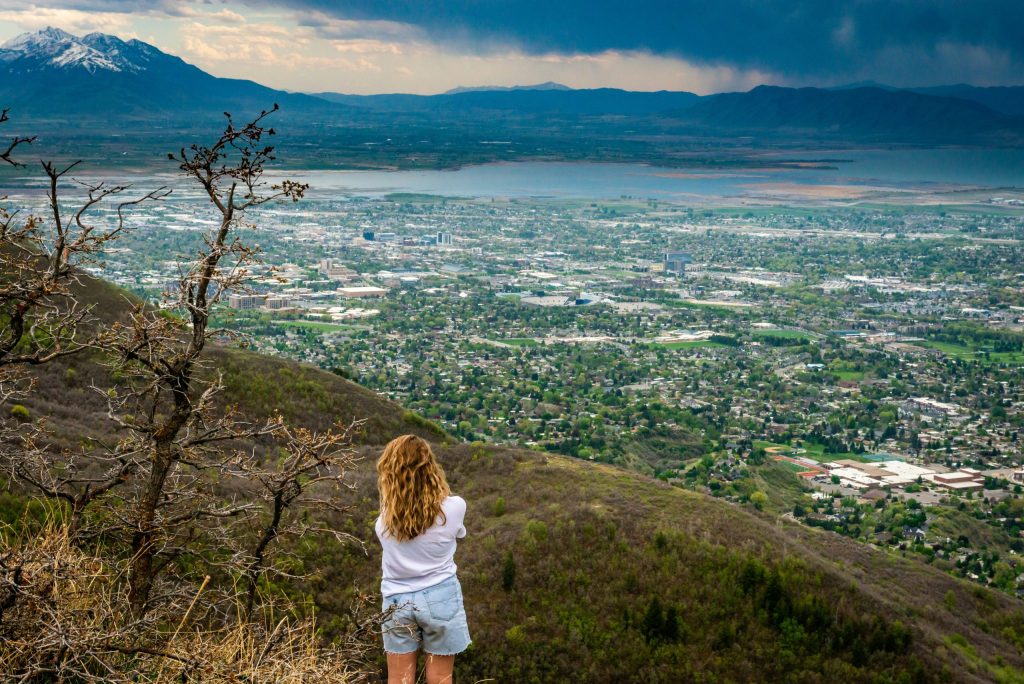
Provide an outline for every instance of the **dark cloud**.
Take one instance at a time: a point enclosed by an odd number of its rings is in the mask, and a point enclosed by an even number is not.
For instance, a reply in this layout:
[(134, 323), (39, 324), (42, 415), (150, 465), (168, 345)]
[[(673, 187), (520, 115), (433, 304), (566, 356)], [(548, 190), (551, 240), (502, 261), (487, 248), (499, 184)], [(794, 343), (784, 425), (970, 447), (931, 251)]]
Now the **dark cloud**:
[[(968, 81), (978, 84), (1024, 83), (1024, 0), (704, 0), (228, 0), (37, 0), (38, 6), (178, 16), (239, 4), (294, 12), (299, 25), (313, 28), (326, 38), (370, 37), (395, 40), (426, 39), (457, 49), (481, 53), (513, 47), (529, 53), (593, 53), (609, 50), (644, 50), (702, 64), (725, 65), (744, 70), (760, 70), (783, 82), (820, 84), (869, 79), (905, 86)], [(0, 8), (24, 8), (24, 0), (0, 0)]]
[(34, 7), (43, 8), (69, 9), (87, 12), (108, 12), (128, 14), (133, 13), (152, 13), (157, 12), (174, 16), (179, 16), (190, 7), (210, 4), (204, 0), (196, 2), (189, 0), (37, 0), (33, 1), (19, 0), (0, 0), (0, 10), (27, 10)]
[[(988, 82), (1024, 78), (1019, 70), (1024, 62), (1024, 4), (1021, 0), (856, 0), (848, 3), (825, 0), (671, 0), (667, 2), (649, 0), (349, 0), (249, 0), (259, 4), (283, 6), (335, 18), (391, 21), (411, 24), (435, 40), (459, 42), (466, 49), (485, 50), (512, 45), (528, 52), (592, 53), (610, 49), (641, 49), (704, 63), (726, 64), (748, 69), (759, 69), (807, 81), (843, 78), (874, 78), (885, 81), (889, 73), (900, 79), (942, 81), (965, 76)], [(955, 58), (959, 49), (971, 57), (965, 63)]]

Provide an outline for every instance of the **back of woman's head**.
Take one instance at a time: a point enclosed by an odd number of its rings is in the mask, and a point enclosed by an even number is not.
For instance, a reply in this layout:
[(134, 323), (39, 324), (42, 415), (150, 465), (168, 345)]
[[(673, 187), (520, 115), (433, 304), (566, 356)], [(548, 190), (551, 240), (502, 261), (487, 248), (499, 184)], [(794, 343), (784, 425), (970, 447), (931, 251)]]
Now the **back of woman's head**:
[(450, 492), (443, 470), (437, 462), (428, 443), (415, 435), (404, 435), (391, 441), (385, 448), (377, 463), (382, 523), (387, 534), (399, 541), (407, 541), (417, 536), (433, 525), (439, 516), (444, 519), (442, 504)]

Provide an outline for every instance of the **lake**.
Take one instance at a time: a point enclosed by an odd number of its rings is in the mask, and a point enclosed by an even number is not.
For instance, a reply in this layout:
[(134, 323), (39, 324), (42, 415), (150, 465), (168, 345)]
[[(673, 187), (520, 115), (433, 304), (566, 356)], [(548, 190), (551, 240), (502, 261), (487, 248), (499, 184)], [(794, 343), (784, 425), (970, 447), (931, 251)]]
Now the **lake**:
[[(1024, 149), (870, 149), (831, 151), (764, 153), (757, 156), (762, 161), (819, 161), (830, 168), (742, 168), (714, 169), (686, 167), (671, 168), (632, 163), (549, 162), (513, 162), (468, 166), (451, 170), (362, 170), (346, 171), (294, 170), (281, 174), (311, 184), (311, 196), (378, 196), (394, 193), (418, 193), (454, 197), (474, 197), (615, 199), (623, 196), (685, 202), (755, 198), (771, 201), (794, 199), (857, 199), (877, 191), (899, 191), (940, 192), (967, 188), (1024, 189)], [(44, 177), (24, 175), (23, 168), (0, 175), (0, 192), (18, 189), (40, 195), (45, 187)], [(83, 173), (81, 177), (133, 183), (159, 182), (178, 188), (179, 196), (191, 192), (180, 187), (180, 178), (171, 173), (147, 174), (145, 181), (137, 177)]]
[(709, 170), (705, 169), (656, 167), (639, 164), (618, 164), (575, 162), (520, 162), (479, 165), (450, 170), (354, 171), (319, 171), (297, 172), (290, 175), (310, 183), (316, 193), (346, 193), (371, 196), (392, 193), (420, 193), (446, 196), (491, 197), (616, 198), (623, 196), (669, 200), (747, 196), (790, 186), (852, 186), (856, 188), (891, 188), (936, 191), (966, 187), (1024, 188), (1024, 149), (924, 149), (916, 150), (864, 150), (763, 155), (762, 160), (843, 160), (828, 162), (835, 168)]

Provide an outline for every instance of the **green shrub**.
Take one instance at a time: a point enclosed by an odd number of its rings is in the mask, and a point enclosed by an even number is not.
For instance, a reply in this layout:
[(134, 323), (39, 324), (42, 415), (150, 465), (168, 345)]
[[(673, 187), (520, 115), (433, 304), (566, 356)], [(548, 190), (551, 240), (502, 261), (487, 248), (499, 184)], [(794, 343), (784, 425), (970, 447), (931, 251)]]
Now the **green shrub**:
[(543, 521), (537, 520), (532, 520), (527, 523), (525, 530), (527, 535), (536, 542), (545, 542), (548, 536), (548, 530), (547, 526)]
[(510, 550), (506, 555), (503, 565), (502, 576), (502, 584), (503, 588), (507, 593), (513, 589), (516, 575), (516, 563)]
[(517, 644), (522, 643), (525, 639), (525, 631), (521, 625), (516, 625), (506, 630), (505, 636), (507, 641), (513, 644)]
[(24, 405), (16, 404), (11, 407), (10, 414), (12, 418), (20, 422), (28, 422), (30, 419), (30, 412)]

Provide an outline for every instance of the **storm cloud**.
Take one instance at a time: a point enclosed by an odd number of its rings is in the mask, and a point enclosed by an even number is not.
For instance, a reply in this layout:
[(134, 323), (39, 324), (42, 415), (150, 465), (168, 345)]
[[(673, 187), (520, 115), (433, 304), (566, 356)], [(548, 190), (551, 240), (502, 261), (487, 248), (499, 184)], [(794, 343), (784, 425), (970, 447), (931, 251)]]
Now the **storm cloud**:
[(528, 53), (590, 54), (606, 50), (643, 50), (699, 62), (784, 74), (797, 81), (833, 81), (844, 78), (868, 78), (893, 81), (936, 82), (964, 79), (987, 83), (1020, 82), (1024, 58), (1024, 3), (1017, 0), (864, 0), (844, 3), (827, 0), (691, 0), (622, 2), (610, 0), (457, 0), (438, 2), (418, 0), (282, 0), (271, 4), (308, 12), (305, 24), (315, 26), (319, 18), (382, 20), (416, 27), (434, 40), (461, 43), (466, 50), (483, 51), (513, 47)]
[[(310, 52), (323, 70), (330, 52), (346, 55), (342, 69), (384, 73), (380, 88), (444, 88), (452, 78), (459, 84), (494, 78), (496, 83), (565, 79), (582, 87), (600, 85), (704, 89), (745, 87), (757, 80), (782, 85), (834, 85), (870, 80), (903, 87), (967, 82), (978, 85), (1024, 85), (1024, 0), (716, 0), (213, 0), (0, 0), (0, 21), (26, 29), (45, 21), (73, 28), (106, 30), (149, 37), (173, 50), (202, 42), (222, 15), (243, 16), (249, 32), (292, 32), (296, 65)], [(193, 20), (200, 28), (179, 27), (178, 38), (160, 26), (163, 19)], [(408, 60), (361, 57), (357, 64), (349, 58), (358, 51), (406, 55)], [(215, 42), (185, 56), (211, 60)], [(375, 87), (370, 81), (350, 84), (361, 89)], [(239, 64), (237, 75), (253, 77)]]

